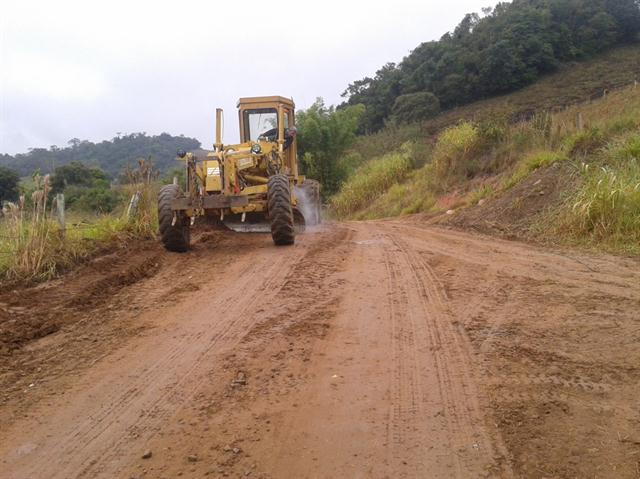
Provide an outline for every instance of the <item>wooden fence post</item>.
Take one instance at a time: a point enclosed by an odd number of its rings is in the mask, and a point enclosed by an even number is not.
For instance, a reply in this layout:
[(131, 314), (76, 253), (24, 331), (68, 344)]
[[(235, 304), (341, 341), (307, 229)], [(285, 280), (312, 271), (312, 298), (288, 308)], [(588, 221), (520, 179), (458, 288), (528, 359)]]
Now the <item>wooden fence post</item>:
[(578, 131), (582, 131), (584, 126), (582, 113), (580, 112), (577, 113), (576, 124)]
[(137, 209), (140, 198), (140, 191), (136, 191), (132, 196), (127, 210), (127, 218), (129, 219), (134, 215), (137, 213)]
[(65, 214), (65, 199), (63, 193), (57, 193), (56, 196), (56, 210), (58, 223), (61, 231), (61, 235), (64, 236), (66, 227)]

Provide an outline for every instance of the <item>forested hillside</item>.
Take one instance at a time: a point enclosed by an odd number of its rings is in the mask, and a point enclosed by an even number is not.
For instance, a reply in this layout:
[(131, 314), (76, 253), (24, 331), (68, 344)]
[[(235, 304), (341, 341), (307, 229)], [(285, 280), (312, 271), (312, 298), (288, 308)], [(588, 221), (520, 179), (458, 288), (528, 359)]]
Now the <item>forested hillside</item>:
[(452, 32), (445, 35), (439, 40), (421, 44), (398, 64), (388, 63), (378, 70), (373, 78), (368, 77), (351, 83), (343, 94), (348, 105), (364, 104), (366, 108), (360, 124), (361, 133), (378, 131), (389, 120), (400, 122), (413, 122), (433, 117), (443, 110), (519, 89), (534, 82), (543, 75), (555, 71), (562, 63), (587, 59), (611, 47), (636, 41), (640, 30), (640, 12), (638, 0), (515, 0), (510, 3), (500, 3), (493, 9), (483, 9), (483, 15), (468, 14)]
[(133, 133), (126, 135), (119, 135), (110, 140), (95, 143), (85, 140), (73, 139), (68, 142), (69, 146), (64, 148), (53, 146), (48, 149), (42, 148), (33, 148), (27, 154), (7, 155), (0, 155), (0, 166), (8, 167), (16, 171), (22, 176), (29, 176), (37, 169), (42, 173), (52, 173), (56, 168), (70, 163), (74, 161), (78, 161), (90, 166), (98, 167), (106, 173), (109, 177), (114, 178), (127, 166), (133, 167), (140, 158), (151, 159), (157, 169), (161, 171), (166, 171), (176, 166), (175, 157), (177, 149), (193, 150), (200, 148), (200, 143), (197, 139), (181, 136), (175, 136), (165, 133), (153, 136), (149, 136), (144, 133)]

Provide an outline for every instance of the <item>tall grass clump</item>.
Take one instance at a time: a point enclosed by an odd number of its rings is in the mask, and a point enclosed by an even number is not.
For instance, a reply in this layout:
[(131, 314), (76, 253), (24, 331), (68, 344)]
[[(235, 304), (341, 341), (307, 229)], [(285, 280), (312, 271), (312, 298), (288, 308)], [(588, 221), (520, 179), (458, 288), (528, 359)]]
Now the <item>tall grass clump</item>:
[(137, 238), (151, 238), (157, 233), (157, 200), (159, 172), (153, 168), (153, 164), (149, 161), (140, 158), (136, 169), (131, 169), (127, 168), (123, 176), (127, 179), (127, 184), (123, 186), (127, 199), (137, 195), (137, 201), (134, 205), (128, 204), (125, 214), (128, 220), (126, 225), (126, 229)]
[(464, 178), (474, 173), (478, 166), (475, 160), (481, 146), (480, 135), (477, 127), (469, 122), (464, 122), (455, 126), (445, 129), (438, 138), (432, 157), (432, 173), (439, 189), (445, 189), (453, 180)]
[(148, 162), (141, 160), (137, 169), (127, 171), (128, 184), (120, 187), (127, 198), (131, 198), (137, 192), (135, 208), (130, 208), (129, 200), (120, 206), (117, 212), (97, 216), (87, 222), (73, 223), (74, 211), (68, 211), (66, 229), (62, 230), (56, 221), (57, 205), (51, 201), (49, 176), (34, 175), (34, 191), (30, 199), (30, 207), (23, 195), (18, 203), (7, 203), (4, 208), (4, 217), (0, 223), (0, 279), (15, 281), (37, 281), (49, 278), (106, 248), (125, 244), (132, 240), (151, 238), (155, 235), (157, 226), (156, 196), (157, 182), (157, 173)]
[(365, 209), (352, 216), (356, 219), (374, 219), (412, 214), (430, 211), (435, 204), (436, 200), (434, 195), (430, 190), (430, 174), (427, 168), (420, 168), (409, 173), (404, 181), (399, 183), (394, 184)]
[(398, 152), (389, 153), (378, 158), (370, 161), (359, 168), (351, 178), (345, 182), (339, 192), (330, 200), (330, 207), (336, 216), (342, 218), (348, 217), (357, 211), (365, 208), (392, 186), (403, 180), (412, 168), (412, 146), (409, 142), (401, 146)]
[(636, 133), (614, 142), (604, 149), (601, 162), (591, 164), (583, 163), (580, 168), (581, 185), (570, 199), (563, 218), (559, 223), (559, 229), (568, 232), (573, 238), (605, 243), (615, 247), (640, 250), (640, 134)]
[(5, 257), (3, 263), (6, 269), (7, 276), (15, 278), (20, 277), (29, 277), (48, 276), (56, 269), (55, 257), (60, 248), (61, 242), (61, 236), (56, 224), (52, 221), (49, 202), (50, 182), (49, 174), (45, 176), (35, 175), (34, 180), (35, 189), (31, 197), (32, 207), (29, 211), (26, 205), (26, 198), (21, 196), (18, 203), (8, 203), (5, 207), (5, 223), (2, 232), (3, 239), (2, 246), (2, 252)]

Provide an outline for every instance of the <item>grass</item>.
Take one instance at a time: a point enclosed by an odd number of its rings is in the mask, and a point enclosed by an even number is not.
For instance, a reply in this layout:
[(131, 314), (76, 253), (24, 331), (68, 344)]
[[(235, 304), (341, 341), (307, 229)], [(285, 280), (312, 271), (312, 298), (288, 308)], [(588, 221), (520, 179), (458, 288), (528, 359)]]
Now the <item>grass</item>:
[(55, 207), (49, 199), (50, 195), (49, 178), (35, 175), (35, 190), (28, 206), (27, 198), (22, 197), (18, 203), (5, 205), (6, 215), (0, 222), (0, 279), (25, 282), (46, 280), (54, 276), (93, 255), (104, 248), (111, 247), (136, 239), (154, 237), (157, 221), (155, 203), (155, 183), (150, 176), (139, 178), (139, 182), (124, 187), (125, 193), (131, 193), (135, 190), (140, 192), (140, 199), (136, 213), (128, 216), (126, 210), (127, 205), (121, 205), (119, 212), (109, 215), (99, 215), (74, 212), (68, 213), (64, 232), (56, 221)]
[(431, 178), (425, 167), (411, 172), (407, 176), (406, 181), (393, 184), (388, 190), (378, 197), (362, 211), (352, 212), (350, 216), (354, 219), (372, 219), (406, 215), (429, 211), (434, 207), (436, 200), (435, 196), (427, 185), (431, 183)]
[(640, 252), (640, 133), (633, 133), (610, 143), (606, 146), (597, 160), (591, 163), (582, 163), (579, 168), (580, 186), (568, 199), (555, 228), (555, 232), (561, 232), (574, 242), (590, 244), (603, 244), (611, 249), (632, 252)]
[(520, 162), (517, 165), (514, 172), (503, 181), (501, 189), (506, 190), (511, 188), (525, 179), (534, 171), (540, 168), (546, 168), (557, 162), (566, 160), (567, 158), (562, 152), (550, 151), (537, 151), (529, 154)]
[(465, 178), (473, 173), (476, 169), (475, 160), (479, 151), (480, 143), (480, 135), (476, 126), (468, 122), (463, 122), (458, 125), (446, 128), (439, 136), (432, 157), (431, 164), (422, 168), (429, 168), (434, 178), (434, 187), (444, 191), (449, 184), (459, 178)]
[[(503, 195), (516, 185), (527, 180), (532, 172), (561, 162), (573, 166), (574, 178), (568, 179), (562, 207), (546, 217), (541, 229), (531, 226), (533, 235), (542, 239), (552, 237), (557, 242), (588, 244), (616, 251), (634, 251), (640, 253), (640, 165), (640, 88), (631, 87), (606, 94), (602, 99), (571, 106), (559, 112), (540, 112), (516, 123), (505, 121), (503, 116), (487, 117), (480, 122), (462, 121), (443, 129), (436, 135), (411, 143), (422, 147), (419, 161), (404, 162), (400, 172), (394, 169), (392, 159), (401, 156), (400, 150), (366, 162), (331, 202), (334, 214), (340, 218), (369, 219), (432, 211), (440, 196), (449, 204), (459, 199), (461, 204), (474, 205), (482, 199)], [(567, 174), (567, 168), (561, 168), (557, 174)], [(482, 186), (471, 189), (479, 180)], [(523, 195), (531, 188), (524, 186)]]
[(331, 199), (330, 204), (333, 213), (337, 216), (343, 218), (349, 217), (354, 212), (364, 208), (392, 186), (402, 180), (410, 171), (412, 167), (412, 147), (411, 143), (406, 143), (396, 152), (387, 154), (365, 164), (344, 184), (339, 193)]
[(467, 197), (467, 205), (475, 205), (482, 200), (487, 198), (494, 194), (494, 187), (490, 185), (484, 185), (471, 192)]

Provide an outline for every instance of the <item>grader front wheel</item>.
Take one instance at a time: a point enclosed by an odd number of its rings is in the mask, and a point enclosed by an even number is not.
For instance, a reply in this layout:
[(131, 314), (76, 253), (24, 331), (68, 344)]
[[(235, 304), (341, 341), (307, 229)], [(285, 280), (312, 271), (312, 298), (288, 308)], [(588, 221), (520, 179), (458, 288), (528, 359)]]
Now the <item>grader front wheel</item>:
[(190, 237), (190, 229), (189, 218), (181, 212), (177, 212), (174, 221), (174, 212), (171, 207), (171, 201), (181, 195), (180, 188), (176, 185), (170, 184), (162, 187), (159, 193), (158, 200), (158, 212), (159, 230), (162, 241), (167, 250), (175, 252), (185, 252), (189, 249)]
[(293, 244), (295, 239), (293, 211), (291, 204), (291, 196), (289, 180), (286, 175), (279, 174), (269, 177), (267, 187), (268, 212), (270, 220), (272, 237), (275, 245), (289, 245)]

